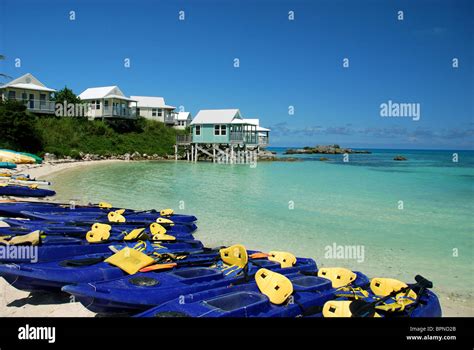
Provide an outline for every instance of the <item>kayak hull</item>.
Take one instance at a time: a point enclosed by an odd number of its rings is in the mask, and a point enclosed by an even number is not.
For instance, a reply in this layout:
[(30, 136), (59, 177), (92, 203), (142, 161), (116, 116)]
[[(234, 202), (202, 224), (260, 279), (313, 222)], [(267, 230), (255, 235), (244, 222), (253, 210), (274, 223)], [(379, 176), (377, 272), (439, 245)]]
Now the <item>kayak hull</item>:
[(7, 169), (14, 169), (18, 166), (14, 163), (10, 162), (5, 162), (1, 161), (0, 164), (0, 168)]
[(37, 188), (35, 189), (24, 186), (14, 185), (10, 185), (6, 186), (0, 186), (0, 196), (7, 196), (30, 197), (35, 197), (39, 198), (53, 196), (57, 193), (55, 191), (51, 190)]
[[(76, 300), (80, 302), (91, 311), (101, 314), (132, 314), (147, 310), (154, 306), (160, 305), (179, 296), (215, 288), (224, 287), (243, 280), (243, 276), (227, 276), (217, 269), (209, 267), (195, 267), (191, 268), (185, 268), (178, 271), (157, 273), (151, 272), (143, 273), (103, 282), (65, 286), (62, 290), (73, 295)], [(268, 260), (259, 261), (259, 267), (250, 265), (248, 274), (254, 274), (261, 266), (274, 271), (285, 274), (295, 273), (299, 271), (316, 271), (316, 263), (311, 259), (300, 259), (295, 266), (287, 268), (281, 268), (279, 264)], [(148, 279), (157, 283), (144, 287), (135, 285), (133, 282), (136, 277)]]

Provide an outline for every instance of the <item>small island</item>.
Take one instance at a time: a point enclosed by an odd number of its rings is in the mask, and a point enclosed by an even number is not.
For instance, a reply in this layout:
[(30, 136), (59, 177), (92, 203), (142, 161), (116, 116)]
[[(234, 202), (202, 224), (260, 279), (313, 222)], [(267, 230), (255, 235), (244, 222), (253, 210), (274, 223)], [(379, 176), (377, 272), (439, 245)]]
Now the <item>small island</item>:
[(341, 148), (339, 145), (336, 144), (332, 145), (317, 145), (314, 147), (306, 147), (299, 149), (290, 149), (286, 150), (285, 154), (347, 154), (369, 154), (372, 152), (365, 150), (355, 150), (348, 148)]

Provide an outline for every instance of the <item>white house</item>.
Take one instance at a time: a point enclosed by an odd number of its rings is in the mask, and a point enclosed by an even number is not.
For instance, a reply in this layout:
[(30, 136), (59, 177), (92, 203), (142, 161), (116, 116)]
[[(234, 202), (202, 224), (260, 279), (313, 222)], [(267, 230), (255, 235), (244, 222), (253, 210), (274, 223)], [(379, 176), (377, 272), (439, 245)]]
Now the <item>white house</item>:
[(37, 114), (54, 114), (55, 110), (55, 103), (51, 99), (51, 94), (57, 90), (47, 87), (31, 74), (28, 73), (5, 84), (0, 87), (0, 92), (2, 100), (9, 99), (21, 101), (24, 103), (28, 110)]
[(190, 112), (179, 112), (176, 117), (176, 121), (175, 126), (176, 129), (184, 129), (188, 126), (189, 126), (192, 121), (192, 117)]
[(137, 109), (136, 114), (147, 119), (159, 121), (169, 125), (175, 125), (176, 118), (175, 107), (173, 106), (166, 105), (165, 101), (163, 97), (141, 96), (131, 96), (132, 99), (137, 101)]
[(135, 118), (135, 110), (137, 101), (131, 98), (125, 96), (118, 86), (107, 86), (105, 87), (99, 87), (89, 88), (82, 92), (79, 96), (80, 99), (85, 102), (90, 103), (90, 108), (87, 113), (87, 117), (94, 119), (95, 118), (112, 118), (131, 119)]

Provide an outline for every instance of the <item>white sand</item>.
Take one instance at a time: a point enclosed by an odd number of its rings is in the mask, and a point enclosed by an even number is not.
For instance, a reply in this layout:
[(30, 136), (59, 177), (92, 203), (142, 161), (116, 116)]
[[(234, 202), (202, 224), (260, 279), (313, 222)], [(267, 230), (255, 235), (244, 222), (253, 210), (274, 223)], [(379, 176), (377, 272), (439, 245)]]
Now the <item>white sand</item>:
[(94, 161), (92, 160), (90, 161), (79, 161), (57, 162), (46, 162), (42, 164), (38, 165), (21, 165), (16, 169), (15, 173), (23, 173), (28, 174), (33, 178), (41, 179), (45, 176), (61, 171), (68, 169), (96, 164), (112, 163), (119, 162), (127, 162), (123, 160), (98, 160)]

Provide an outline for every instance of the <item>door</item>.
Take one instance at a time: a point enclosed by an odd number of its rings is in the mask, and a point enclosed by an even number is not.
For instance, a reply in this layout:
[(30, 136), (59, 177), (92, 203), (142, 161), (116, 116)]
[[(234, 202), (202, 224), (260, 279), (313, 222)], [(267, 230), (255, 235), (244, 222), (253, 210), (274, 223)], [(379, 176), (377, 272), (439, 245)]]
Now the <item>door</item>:
[(34, 103), (34, 94), (29, 94), (29, 107), (30, 109), (34, 109), (35, 108)]

